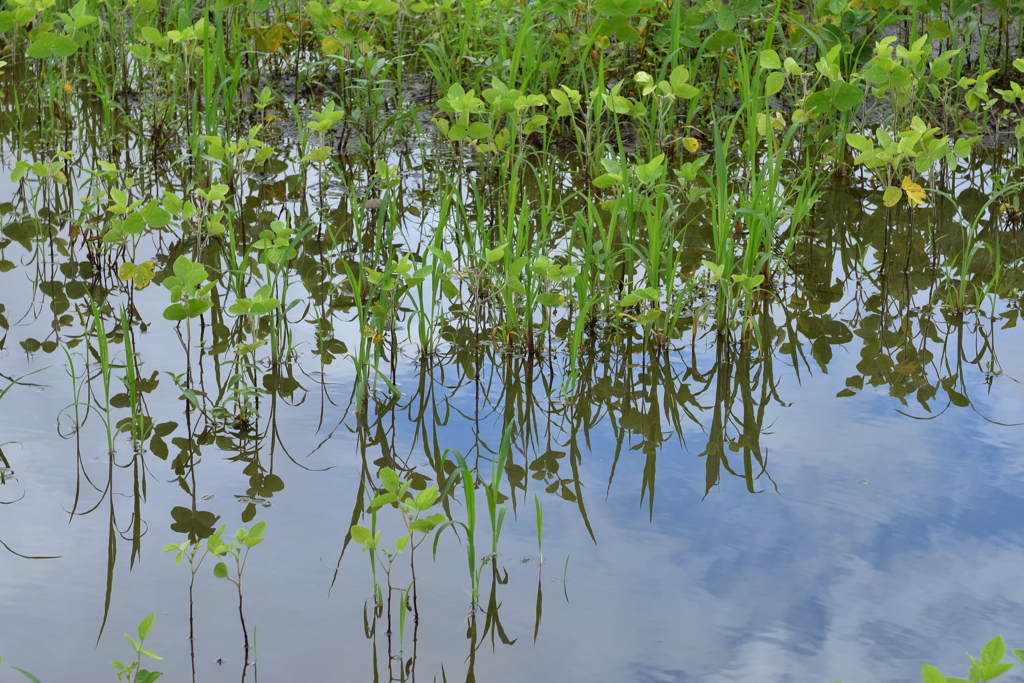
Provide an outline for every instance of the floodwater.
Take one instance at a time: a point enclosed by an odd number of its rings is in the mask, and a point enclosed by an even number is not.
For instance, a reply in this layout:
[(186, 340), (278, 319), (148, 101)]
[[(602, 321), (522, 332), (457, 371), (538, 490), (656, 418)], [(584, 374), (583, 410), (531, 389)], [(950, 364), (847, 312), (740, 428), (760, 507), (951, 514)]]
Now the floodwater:
[[(208, 405), (224, 400), (243, 327), (216, 310), (185, 328), (162, 318), (169, 291), (156, 283), (135, 292), (113, 275), (127, 256), (117, 248), (69, 240), (82, 188), (104, 151), (83, 143), (69, 163), (70, 185), (31, 197), (39, 183), (9, 184), (12, 161), (46, 154), (5, 140), (1, 206), (2, 386), (21, 378), (0, 400), (3, 478), (0, 484), (0, 655), (46, 682), (113, 680), (109, 661), (133, 659), (124, 638), (147, 614), (157, 615), (146, 647), (164, 658), (149, 665), (173, 681), (190, 680), (189, 568), (161, 550), (226, 523), (227, 532), (265, 520), (265, 542), (253, 548), (244, 571), (244, 618), (253, 647), (246, 679), (376, 681), (910, 681), (927, 662), (959, 677), (987, 639), (1001, 632), (1011, 647), (1021, 646), (1024, 617), (1024, 450), (1024, 340), (1017, 326), (1020, 241), (1014, 214), (986, 205), (994, 161), (981, 158), (940, 182), (960, 207), (887, 212), (863, 178), (838, 179), (828, 189), (758, 321), (761, 347), (698, 329), (653, 355), (634, 330), (598, 337), (580, 359), (577, 395), (569, 402), (563, 392), (570, 361), (563, 345), (535, 359), (505, 348), (487, 327), (463, 315), (446, 316), (441, 352), (424, 362), (407, 342), (381, 363), (400, 396), (378, 380), (363, 402), (353, 398), (355, 367), (347, 357), (362, 335), (337, 261), (345, 246), (317, 252), (313, 237), (302, 242), (285, 299), (292, 357), (275, 364), (258, 349), (251, 384), (260, 389), (258, 410), (218, 420), (190, 408), (172, 378), (188, 371)], [(482, 567), (479, 610), (472, 612), (465, 545), (449, 528), (416, 550), (417, 608), (400, 633), (397, 597), (388, 614), (375, 610), (369, 556), (345, 540), (351, 523), (370, 524), (361, 483), (387, 465), (423, 484), (436, 482), (442, 452), (456, 448), (489, 480), (492, 460), (507, 424), (515, 425), (503, 489), (509, 507), (496, 556)], [(241, 680), (245, 655), (235, 587), (214, 575), (208, 559), (195, 575), (195, 680)], [(407, 197), (402, 240), (414, 251), (431, 238), (437, 207), (437, 165), (427, 146), (388, 160), (400, 168)], [(241, 188), (244, 227), (255, 235), (273, 217), (307, 215), (318, 194), (302, 195), (294, 166), (286, 166)], [(958, 316), (942, 308), (948, 277), (976, 288), (992, 279), (992, 258), (984, 251), (962, 277), (956, 269), (965, 225), (981, 213), (977, 238), (999, 246), (1004, 272), (992, 298)], [(144, 402), (158, 437), (137, 449), (117, 425), (131, 414), (123, 383), (126, 354), (117, 311), (136, 310), (133, 339)], [(183, 186), (176, 166), (152, 167), (127, 143), (112, 161), (138, 173), (141, 197)], [(141, 235), (134, 261), (153, 260), (160, 281), (189, 243), (170, 230)], [(116, 452), (109, 454), (106, 401), (89, 297), (99, 300), (113, 360), (110, 417)], [(364, 200), (329, 187), (329, 226), (353, 232), (349, 209)], [(398, 511), (386, 506), (379, 514), (385, 545), (400, 534)], [(394, 587), (409, 586), (407, 553), (396, 562)], [(481, 487), (477, 509), (487, 552), (490, 535)], [(709, 242), (698, 226), (685, 238), (696, 254)], [(449, 503), (453, 517), (466, 519), (460, 486)], [(543, 508), (542, 550), (538, 551), (535, 496)], [(353, 164), (351, 187), (370, 180)], [(235, 299), (226, 286), (217, 288), (223, 307)]]

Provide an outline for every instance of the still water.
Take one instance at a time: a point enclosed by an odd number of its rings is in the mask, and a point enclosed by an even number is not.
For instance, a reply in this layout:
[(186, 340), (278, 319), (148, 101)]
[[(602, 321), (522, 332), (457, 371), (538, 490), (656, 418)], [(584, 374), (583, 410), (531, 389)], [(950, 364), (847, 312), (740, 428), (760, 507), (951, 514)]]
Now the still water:
[[(135, 263), (151, 259), (162, 276), (137, 292), (112, 276), (120, 254), (69, 242), (66, 222), (4, 177), (0, 287), (4, 329), (0, 373), (17, 383), (0, 400), (3, 479), (0, 488), (0, 651), (6, 664), (30, 670), (43, 681), (113, 681), (109, 660), (131, 661), (132, 652), (122, 636), (150, 613), (157, 617), (145, 647), (165, 658), (151, 665), (173, 681), (190, 680), (189, 569), (161, 550), (227, 523), (227, 533), (266, 521), (265, 541), (252, 549), (244, 574), (244, 617), (254, 649), (244, 676), (253, 680), (434, 681), (911, 681), (925, 662), (961, 676), (966, 657), (999, 632), (1019, 647), (1024, 623), (1024, 459), (1021, 454), (1024, 340), (1016, 327), (1018, 234), (984, 203), (984, 165), (976, 165), (948, 183), (962, 211), (919, 210), (912, 229), (905, 214), (887, 215), (876, 193), (851, 180), (835, 182), (794, 252), (791, 268), (756, 321), (763, 333), (760, 347), (699, 329), (652, 353), (631, 329), (595, 340), (581, 359), (576, 398), (566, 398), (569, 357), (558, 349), (534, 359), (505, 348), (484, 325), (456, 314), (438, 321), (446, 340), (437, 356), (422, 361), (411, 344), (396, 344), (382, 366), (400, 397), (379, 380), (363, 401), (353, 395), (356, 371), (344, 353), (360, 344), (362, 329), (342, 290), (323, 291), (344, 279), (334, 251), (319, 252), (306, 240), (285, 300), (291, 355), (279, 364), (260, 352), (247, 372), (260, 392), (255, 411), (213, 418), (190, 407), (173, 378), (190, 371), (201, 396), (216, 402), (227, 392), (238, 325), (212, 313), (177, 327), (161, 315), (169, 300), (161, 281), (184, 246), (176, 236), (158, 231), (141, 239)], [(375, 611), (369, 555), (345, 540), (352, 523), (367, 525), (365, 483), (388, 465), (421, 487), (436, 482), (446, 448), (464, 453), (486, 482), (505, 427), (515, 426), (502, 492), (509, 507), (496, 556), (482, 565), (479, 609), (472, 612), (464, 538), (449, 529), (422, 544), (416, 554), (418, 623), (410, 613), (401, 634), (396, 593), (389, 637), (386, 612)], [(206, 560), (195, 577), (194, 613), (196, 681), (242, 679), (245, 657), (236, 590)], [(996, 297), (958, 317), (935, 303), (943, 269), (956, 258), (958, 229), (981, 211), (1008, 268)], [(157, 429), (140, 450), (116, 426), (131, 415), (123, 382), (126, 354), (117, 311), (124, 305), (147, 327), (132, 334), (144, 409)], [(396, 156), (412, 195), (426, 204), (402, 233), (410, 251), (431, 239), (436, 207), (426, 164)], [(250, 183), (243, 216), (259, 227), (289, 211), (301, 213), (285, 167), (278, 185)], [(100, 302), (112, 363), (110, 429), (91, 295)], [(385, 506), (378, 518), (386, 547), (401, 533), (397, 510)], [(409, 586), (409, 564), (401, 555), (393, 585)], [(454, 488), (450, 514), (464, 520), (464, 498)], [(486, 541), (491, 538), (481, 491), (477, 511)], [(536, 499), (543, 509), (542, 547), (538, 549)], [(174, 177), (156, 175), (154, 187), (176, 188)], [(703, 238), (697, 228), (686, 237), (699, 255)], [(85, 151), (71, 165), (92, 167)]]

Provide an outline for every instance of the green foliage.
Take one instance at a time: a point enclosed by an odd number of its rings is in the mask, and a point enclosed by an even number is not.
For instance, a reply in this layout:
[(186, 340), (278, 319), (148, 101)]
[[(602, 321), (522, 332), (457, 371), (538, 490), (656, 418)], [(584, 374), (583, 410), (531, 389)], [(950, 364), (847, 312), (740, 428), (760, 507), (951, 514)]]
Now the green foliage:
[(137, 642), (129, 633), (124, 636), (135, 651), (136, 659), (126, 664), (113, 660), (111, 664), (117, 671), (117, 680), (129, 683), (151, 683), (164, 674), (160, 672), (147, 670), (142, 668), (142, 657), (160, 660), (163, 658), (144, 649), (144, 643), (152, 627), (156, 615), (150, 615), (141, 621), (137, 630), (138, 638)]
[[(1008, 671), (1014, 666), (1014, 662), (1004, 662), (1006, 651), (1005, 642), (1001, 636), (996, 636), (985, 645), (978, 659), (968, 654), (971, 664), (967, 680), (963, 679), (944, 676), (935, 666), (925, 664), (922, 668), (922, 678), (924, 683), (981, 683), (995, 679)], [(1024, 650), (1015, 649), (1011, 652), (1018, 661), (1024, 662)]]
[(210, 281), (200, 287), (207, 278), (206, 268), (201, 264), (193, 262), (187, 257), (183, 255), (177, 258), (173, 265), (173, 274), (163, 280), (163, 286), (169, 290), (172, 304), (165, 309), (163, 315), (167, 320), (178, 321), (198, 317), (212, 307), (210, 293), (217, 282)]

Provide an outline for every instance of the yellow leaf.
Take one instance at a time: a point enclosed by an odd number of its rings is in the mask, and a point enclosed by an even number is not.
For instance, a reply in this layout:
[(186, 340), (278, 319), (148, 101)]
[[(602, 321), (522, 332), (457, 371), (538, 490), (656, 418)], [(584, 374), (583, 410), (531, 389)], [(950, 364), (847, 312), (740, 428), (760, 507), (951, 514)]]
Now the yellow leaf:
[(886, 187), (883, 197), (883, 201), (886, 207), (893, 207), (898, 203), (902, 197), (903, 193), (900, 188), (893, 186)]
[(329, 56), (340, 53), (344, 49), (344, 45), (334, 36), (328, 36), (321, 41), (321, 48), (325, 55)]
[(123, 281), (133, 280), (136, 288), (140, 290), (149, 285), (155, 274), (155, 267), (152, 261), (146, 261), (137, 265), (130, 262), (123, 263), (119, 270), (119, 278)]
[(689, 152), (695, 152), (699, 149), (700, 145), (699, 141), (693, 137), (683, 137), (682, 140), (683, 147)]
[(926, 194), (920, 185), (912, 181), (906, 176), (902, 182), (902, 189), (906, 192), (909, 203), (913, 208), (928, 200)]

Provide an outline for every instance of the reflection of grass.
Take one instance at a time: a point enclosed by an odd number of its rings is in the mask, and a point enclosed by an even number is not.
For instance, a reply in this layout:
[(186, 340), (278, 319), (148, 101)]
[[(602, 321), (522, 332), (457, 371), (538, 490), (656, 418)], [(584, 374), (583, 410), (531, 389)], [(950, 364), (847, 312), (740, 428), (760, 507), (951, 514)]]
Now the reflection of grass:
[[(105, 421), (110, 468), (103, 495), (114, 493), (115, 408), (131, 408), (121, 426), (141, 451), (122, 466), (133, 474), (134, 518), (127, 532), (116, 524), (111, 500), (106, 615), (119, 532), (139, 557), (145, 478), (142, 444), (166, 459), (166, 436), (178, 449), (171, 466), (193, 501), (200, 444), (229, 450), (250, 481), (245, 516), (271, 487), (274, 454), (283, 450), (276, 409), (305, 400), (299, 355), (308, 329), (316, 329), (322, 425), (333, 408), (323, 378), (336, 358), (351, 359), (363, 474), (350, 528), (359, 521), (370, 476), (388, 466), (426, 488), (422, 475), (395, 455), (396, 411), (407, 408), (437, 484), (460, 482), (466, 516), (455, 523), (451, 496), (440, 497), (451, 525), (463, 530), (475, 606), (488, 560), (497, 586), (499, 538), (508, 513), (535, 485), (576, 507), (592, 538), (580, 471), (598, 425), (611, 424), (616, 459), (632, 445), (644, 459), (639, 497), (653, 515), (658, 460), (693, 422), (706, 430), (705, 494), (733, 473), (753, 492), (766, 487), (765, 410), (778, 397), (772, 363), (776, 351), (800, 368), (828, 370), (833, 350), (863, 338), (862, 359), (841, 395), (884, 384), (898, 401), (914, 395), (924, 407), (941, 391), (953, 406), (968, 406), (965, 314), (996, 306), (1021, 266), (1004, 222), (982, 225), (995, 202), (1019, 209), (1019, 183), (962, 209), (963, 243), (955, 254), (936, 246), (941, 207), (921, 202), (977, 171), (957, 167), (992, 120), (1005, 129), (1023, 125), (1013, 83), (1023, 69), (995, 24), (949, 20), (942, 11), (819, 3), (807, 25), (781, 2), (700, 3), (604, 0), (358, 2), (220, 0), (196, 11), (187, 3), (140, 0), (103, 13), (75, 0), (27, 4), (0, 23), (9, 76), (1, 134), (21, 156), (12, 168), (17, 190), (3, 210), (5, 249), (25, 248), (22, 266), (0, 255), (0, 271), (22, 267), (53, 314), (53, 349), (26, 339), (25, 352), (67, 352), (72, 375), (75, 434), (92, 409)], [(185, 368), (172, 368), (185, 400), (185, 427), (150, 419), (141, 374), (153, 281), (172, 291), (168, 318), (184, 321)], [(475, 434), (489, 409), (521, 431), (504, 433), (484, 483), (480, 439), (475, 460), (440, 450), (456, 390), (476, 389)], [(824, 182), (862, 174), (845, 213), (818, 199)], [(835, 309), (847, 284), (867, 284), (875, 297), (844, 321)], [(110, 393), (118, 331), (123, 335), (127, 405)], [(943, 334), (912, 302), (925, 293), (955, 318)], [(717, 332), (714, 368), (699, 372), (695, 347), (708, 326)], [(423, 357), (414, 391), (399, 386), (401, 355)], [(996, 377), (992, 335), (981, 330), (984, 352), (973, 364)], [(92, 370), (80, 382), (68, 350), (82, 341)], [(963, 51), (933, 52), (924, 31), (941, 31)], [(481, 485), (490, 528), (489, 550), (475, 515)], [(873, 283), (857, 268), (870, 252), (884, 261)], [(120, 330), (105, 329), (101, 312), (115, 310), (123, 303)], [(899, 21), (906, 38), (878, 40), (880, 29)], [(1019, 171), (1020, 149), (999, 161), (1008, 177)], [(535, 495), (539, 557), (544, 533), (542, 495)], [(7, 382), (0, 399), (25, 380), (36, 371)], [(997, 49), (974, 60), (979, 41)], [(219, 393), (206, 393), (212, 364)], [(872, 196), (890, 206), (869, 215)], [(415, 583), (399, 600), (416, 603)]]
[(49, 369), (50, 365), (25, 374), (13, 379), (2, 375), (0, 377), (3, 377), (9, 381), (9, 383), (0, 393), (0, 400), (14, 387), (19, 385), (24, 386), (30, 386), (37, 387), (42, 385), (22, 382), (24, 379), (30, 376)]
[(491, 528), (491, 552), (477, 560), (478, 551), (476, 534), (477, 527), (476, 493), (478, 473), (469, 466), (465, 458), (460, 452), (453, 450), (446, 451), (446, 455), (450, 455), (456, 460), (461, 481), (465, 507), (466, 521), (449, 520), (438, 527), (434, 538), (434, 553), (436, 557), (438, 541), (443, 530), (455, 524), (464, 530), (466, 537), (465, 543), (471, 584), (472, 603), (474, 607), (478, 604), (482, 571), (487, 562), (498, 556), (498, 544), (507, 511), (507, 505), (497, 506), (504, 495), (499, 492), (512, 442), (513, 423), (509, 423), (503, 434), (497, 460), (492, 462), (491, 481), (483, 485)]

